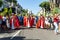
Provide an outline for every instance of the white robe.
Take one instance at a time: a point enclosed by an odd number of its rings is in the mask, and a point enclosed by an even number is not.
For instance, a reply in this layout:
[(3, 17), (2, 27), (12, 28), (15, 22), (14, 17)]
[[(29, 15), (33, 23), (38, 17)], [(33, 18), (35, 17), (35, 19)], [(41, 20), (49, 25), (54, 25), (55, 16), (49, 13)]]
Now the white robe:
[(29, 29), (30, 25), (29, 20), (28, 21), (28, 25), (27, 25)]
[(12, 29), (16, 29), (14, 27), (13, 18), (12, 21)]
[(10, 23), (8, 21), (10, 20), (6, 20), (6, 24), (9, 29), (10, 27)]

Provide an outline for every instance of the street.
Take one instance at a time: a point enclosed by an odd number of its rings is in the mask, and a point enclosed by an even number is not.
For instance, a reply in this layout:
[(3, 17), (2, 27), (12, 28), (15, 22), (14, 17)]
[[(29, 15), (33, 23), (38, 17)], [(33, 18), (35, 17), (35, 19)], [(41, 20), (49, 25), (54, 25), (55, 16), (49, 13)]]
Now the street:
[(0, 40), (60, 40), (60, 34), (56, 35), (55, 35), (53, 30), (42, 29), (30, 28), (31, 29), (27, 28), (26, 29), (14, 30), (12, 30), (8, 32), (4, 33), (0, 33)]

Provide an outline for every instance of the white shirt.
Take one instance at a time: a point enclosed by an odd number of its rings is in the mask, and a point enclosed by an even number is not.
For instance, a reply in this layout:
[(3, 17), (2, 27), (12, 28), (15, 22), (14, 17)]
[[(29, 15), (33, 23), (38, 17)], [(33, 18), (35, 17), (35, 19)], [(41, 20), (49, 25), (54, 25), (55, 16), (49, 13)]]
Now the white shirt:
[(5, 19), (7, 18), (3, 16), (3, 21), (7, 20)]

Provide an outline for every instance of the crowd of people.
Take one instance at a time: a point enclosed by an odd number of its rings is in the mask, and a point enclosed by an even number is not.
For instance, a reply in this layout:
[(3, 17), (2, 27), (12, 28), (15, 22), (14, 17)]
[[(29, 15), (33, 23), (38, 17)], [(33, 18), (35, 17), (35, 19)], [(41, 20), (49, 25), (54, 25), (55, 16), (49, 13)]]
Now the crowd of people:
[(12, 14), (11, 16), (7, 15), (1, 16), (0, 14), (0, 29), (6, 30), (11, 29), (20, 29), (22, 27), (20, 26), (25, 27), (31, 28), (35, 26), (36, 28), (40, 28), (45, 29), (43, 28), (50, 29), (54, 29), (55, 34), (57, 34), (60, 29), (60, 14), (55, 14), (52, 16), (48, 16), (44, 17), (42, 14), (39, 16), (35, 16), (31, 15), (27, 16), (28, 15), (21, 16), (23, 15), (18, 16), (13, 13)]

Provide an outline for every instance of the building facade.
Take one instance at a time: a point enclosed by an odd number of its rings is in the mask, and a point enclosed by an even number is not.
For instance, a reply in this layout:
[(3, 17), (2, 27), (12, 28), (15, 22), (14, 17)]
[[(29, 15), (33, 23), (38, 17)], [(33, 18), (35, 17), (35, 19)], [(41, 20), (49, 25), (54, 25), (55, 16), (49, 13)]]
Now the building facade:
[(51, 7), (50, 5), (51, 10), (55, 7), (56, 7), (60, 8), (60, 0), (49, 0), (50, 2)]

